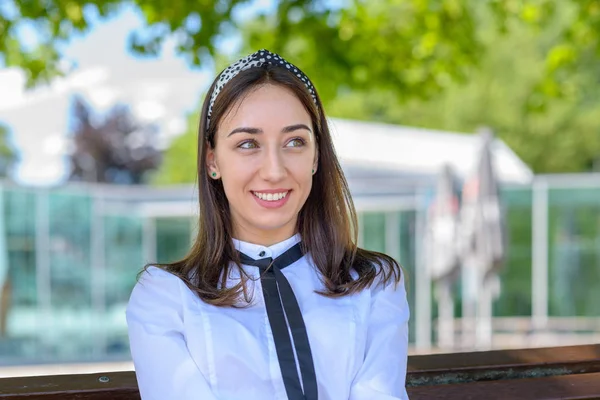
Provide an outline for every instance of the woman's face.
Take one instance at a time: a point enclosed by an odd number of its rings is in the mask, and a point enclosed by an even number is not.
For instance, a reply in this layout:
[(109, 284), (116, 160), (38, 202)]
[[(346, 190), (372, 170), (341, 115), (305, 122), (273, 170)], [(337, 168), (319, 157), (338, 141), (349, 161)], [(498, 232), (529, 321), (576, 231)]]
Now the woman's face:
[(311, 190), (313, 169), (316, 171), (316, 142), (310, 116), (298, 98), (290, 91), (280, 86), (268, 84), (252, 90), (224, 116), (217, 128), (214, 149), (207, 148), (207, 165), (210, 179), (214, 171), (222, 181), (231, 212), (235, 238), (257, 244), (270, 245), (286, 239), (295, 233), (298, 215)]

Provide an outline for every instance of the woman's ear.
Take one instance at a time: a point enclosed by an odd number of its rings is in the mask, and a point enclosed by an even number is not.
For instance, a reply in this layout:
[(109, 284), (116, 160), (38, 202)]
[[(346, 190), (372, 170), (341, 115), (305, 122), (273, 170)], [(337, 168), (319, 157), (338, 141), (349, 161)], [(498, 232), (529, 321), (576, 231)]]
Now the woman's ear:
[(207, 171), (210, 177), (214, 179), (218, 179), (220, 177), (220, 173), (217, 164), (215, 150), (207, 143), (205, 148), (206, 154), (206, 163)]

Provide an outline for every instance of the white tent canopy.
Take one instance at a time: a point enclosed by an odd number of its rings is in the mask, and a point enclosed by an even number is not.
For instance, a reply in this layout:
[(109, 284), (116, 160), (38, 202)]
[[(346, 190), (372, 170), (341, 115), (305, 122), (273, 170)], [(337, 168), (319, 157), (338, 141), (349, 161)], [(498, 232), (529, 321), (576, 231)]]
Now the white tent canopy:
[[(441, 171), (443, 164), (449, 164), (462, 179), (474, 170), (479, 154), (480, 139), (478, 135), (440, 131), (386, 124), (329, 118), (329, 122), (337, 154), (350, 183), (367, 190), (368, 182), (359, 182), (367, 179), (370, 185), (378, 186), (377, 181), (394, 186), (412, 186), (430, 182)], [(495, 139), (492, 150), (498, 179), (504, 183), (524, 184), (530, 182), (533, 177), (531, 169), (500, 139)]]

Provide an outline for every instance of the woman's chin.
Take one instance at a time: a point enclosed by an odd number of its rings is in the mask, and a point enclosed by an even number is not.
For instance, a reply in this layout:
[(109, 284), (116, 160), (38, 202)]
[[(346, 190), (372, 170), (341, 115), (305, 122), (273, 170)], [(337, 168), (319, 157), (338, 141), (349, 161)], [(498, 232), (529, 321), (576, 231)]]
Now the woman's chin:
[(265, 236), (286, 236), (282, 240), (293, 235), (295, 233), (296, 225), (296, 218), (274, 218), (272, 217), (253, 221), (254, 230), (258, 232)]

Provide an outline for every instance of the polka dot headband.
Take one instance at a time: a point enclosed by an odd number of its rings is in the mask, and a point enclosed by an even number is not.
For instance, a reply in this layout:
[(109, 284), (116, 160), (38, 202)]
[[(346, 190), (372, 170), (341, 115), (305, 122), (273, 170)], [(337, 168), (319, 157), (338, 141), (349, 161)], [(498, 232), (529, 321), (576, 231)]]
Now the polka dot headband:
[(284, 59), (280, 56), (265, 49), (262, 49), (237, 61), (225, 69), (220, 75), (216, 85), (211, 95), (208, 111), (207, 122), (207, 127), (210, 126), (210, 121), (212, 114), (213, 105), (217, 97), (225, 85), (238, 74), (242, 71), (252, 68), (260, 67), (267, 64), (287, 69), (299, 78), (303, 82), (316, 104), (317, 100), (314, 88), (307, 76), (298, 68)]

